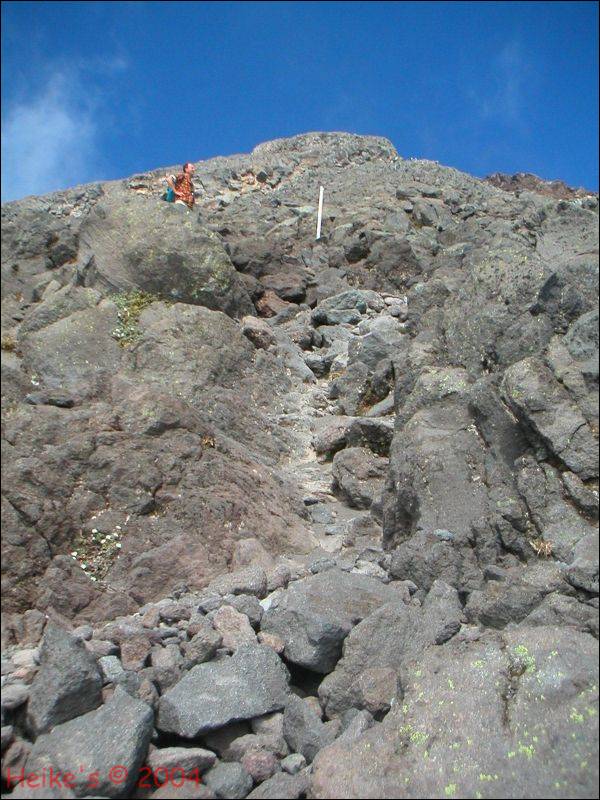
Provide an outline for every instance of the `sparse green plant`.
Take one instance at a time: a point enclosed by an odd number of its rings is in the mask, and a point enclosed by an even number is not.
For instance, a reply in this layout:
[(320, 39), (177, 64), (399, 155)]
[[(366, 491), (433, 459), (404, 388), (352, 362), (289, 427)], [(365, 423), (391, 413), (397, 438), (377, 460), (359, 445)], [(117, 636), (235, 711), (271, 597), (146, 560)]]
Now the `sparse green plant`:
[(16, 341), (14, 337), (10, 333), (2, 334), (1, 341), (1, 349), (7, 352), (13, 352), (16, 348)]
[(111, 298), (116, 304), (118, 311), (118, 324), (112, 334), (122, 347), (127, 347), (138, 339), (140, 335), (139, 322), (139, 318), (143, 310), (151, 304), (160, 300), (158, 296), (139, 290), (134, 290), (129, 292), (125, 292), (115, 295)]
[(74, 549), (70, 554), (78, 563), (85, 573), (94, 581), (103, 579), (106, 574), (118, 556), (122, 547), (121, 540), (123, 530), (118, 524), (111, 532), (104, 533), (95, 528), (90, 531), (82, 530), (74, 543)]
[(526, 673), (530, 674), (536, 672), (537, 666), (535, 657), (531, 654), (526, 646), (522, 645), (516, 645), (510, 654), (510, 671), (512, 676), (519, 676)]

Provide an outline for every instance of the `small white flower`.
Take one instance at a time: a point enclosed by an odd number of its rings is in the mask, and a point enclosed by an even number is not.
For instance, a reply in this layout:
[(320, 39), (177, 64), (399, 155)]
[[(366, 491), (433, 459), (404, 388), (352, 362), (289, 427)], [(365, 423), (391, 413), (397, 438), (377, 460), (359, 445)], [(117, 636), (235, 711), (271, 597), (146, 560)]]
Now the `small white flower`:
[(120, 549), (122, 546), (123, 545), (119, 542), (120, 543), (116, 543), (116, 547)]
[(70, 554), (73, 558), (77, 557), (77, 551), (72, 551)]
[(87, 569), (87, 565), (88, 566), (86, 563), (82, 563), (81, 566), (81, 567), (83, 570)]
[(97, 534), (98, 532), (99, 531), (95, 528), (93, 528), (92, 531), (93, 534)]

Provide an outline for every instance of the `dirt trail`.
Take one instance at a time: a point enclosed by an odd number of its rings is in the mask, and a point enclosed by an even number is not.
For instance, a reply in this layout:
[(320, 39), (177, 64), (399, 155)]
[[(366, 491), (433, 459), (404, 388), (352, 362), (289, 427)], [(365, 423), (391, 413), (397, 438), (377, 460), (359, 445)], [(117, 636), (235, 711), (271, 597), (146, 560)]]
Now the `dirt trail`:
[(309, 383), (298, 379), (292, 392), (288, 395), (284, 413), (279, 414), (278, 423), (292, 429), (294, 443), (289, 457), (280, 464), (280, 473), (283, 479), (295, 485), (303, 499), (310, 518), (308, 526), (315, 538), (315, 549), (308, 555), (308, 562), (327, 554), (352, 564), (367, 549), (382, 553), (381, 538), (381, 529), (369, 511), (350, 507), (340, 495), (333, 476), (331, 459), (319, 456), (313, 445), (313, 436), (342, 417), (334, 402), (328, 398), (328, 377)]

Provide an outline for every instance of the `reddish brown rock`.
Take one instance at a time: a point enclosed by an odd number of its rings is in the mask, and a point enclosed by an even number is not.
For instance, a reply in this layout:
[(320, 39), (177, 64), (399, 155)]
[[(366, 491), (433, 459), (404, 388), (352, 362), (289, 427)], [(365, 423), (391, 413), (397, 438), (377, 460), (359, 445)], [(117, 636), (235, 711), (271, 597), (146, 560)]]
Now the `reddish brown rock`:
[(283, 300), (272, 290), (267, 290), (260, 299), (256, 301), (256, 307), (260, 316), (265, 317), (273, 317), (285, 310), (290, 304), (284, 300)]

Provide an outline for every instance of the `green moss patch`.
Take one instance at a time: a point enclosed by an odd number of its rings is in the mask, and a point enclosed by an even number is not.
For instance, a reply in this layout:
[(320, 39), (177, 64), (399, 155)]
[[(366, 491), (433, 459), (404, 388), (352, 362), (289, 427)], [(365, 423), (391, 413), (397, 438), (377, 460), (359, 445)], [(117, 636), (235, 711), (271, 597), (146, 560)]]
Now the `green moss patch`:
[(143, 310), (151, 304), (160, 300), (158, 296), (138, 290), (116, 294), (111, 297), (118, 310), (118, 324), (112, 334), (122, 347), (127, 347), (140, 337), (139, 318)]

